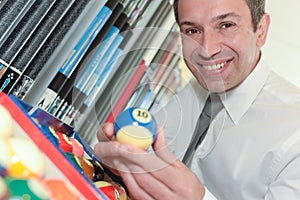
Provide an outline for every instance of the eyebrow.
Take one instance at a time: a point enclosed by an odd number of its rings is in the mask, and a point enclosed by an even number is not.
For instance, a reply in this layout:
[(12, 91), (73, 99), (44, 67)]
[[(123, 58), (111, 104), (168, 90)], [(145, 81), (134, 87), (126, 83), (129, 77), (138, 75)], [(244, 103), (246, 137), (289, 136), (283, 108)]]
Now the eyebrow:
[(240, 19), (241, 17), (241, 16), (233, 12), (228, 12), (230, 13), (227, 13), (217, 16), (212, 19), (213, 22), (225, 19), (229, 17), (237, 18)]
[(179, 26), (180, 27), (184, 25), (194, 26), (198, 26), (198, 24), (193, 22), (188, 21), (184, 21), (180, 23)]
[[(223, 20), (229, 17), (231, 17), (239, 19), (241, 18), (241, 16), (233, 12), (228, 12), (230, 13), (227, 13), (217, 16), (212, 19), (212, 22), (217, 22), (215, 21)], [(179, 26), (186, 25), (194, 26), (198, 26), (198, 23), (193, 22), (189, 21), (184, 21), (180, 23)]]

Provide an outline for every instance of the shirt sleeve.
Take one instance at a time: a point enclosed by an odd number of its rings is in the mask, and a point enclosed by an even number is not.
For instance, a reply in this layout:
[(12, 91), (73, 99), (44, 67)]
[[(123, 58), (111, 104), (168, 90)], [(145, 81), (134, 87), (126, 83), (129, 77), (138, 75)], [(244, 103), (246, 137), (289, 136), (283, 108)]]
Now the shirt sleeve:
[(265, 196), (265, 200), (276, 200), (289, 199), (293, 200), (300, 199), (300, 141), (299, 137), (295, 138), (290, 138), (290, 141), (285, 143), (283, 149), (282, 147), (281, 152), (277, 158), (277, 162), (276, 167), (273, 167), (274, 171), (273, 177), (273, 181), (270, 183), (269, 187)]

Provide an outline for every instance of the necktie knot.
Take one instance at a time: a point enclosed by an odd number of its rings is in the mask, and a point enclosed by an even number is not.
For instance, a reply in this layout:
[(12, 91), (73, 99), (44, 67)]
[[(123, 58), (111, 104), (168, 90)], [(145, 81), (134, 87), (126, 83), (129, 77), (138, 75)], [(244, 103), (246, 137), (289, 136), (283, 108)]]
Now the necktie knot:
[(221, 100), (219, 96), (220, 95), (218, 95), (214, 93), (213, 93), (209, 96), (210, 102), (210, 115), (212, 119), (218, 114), (223, 107), (222, 101)]

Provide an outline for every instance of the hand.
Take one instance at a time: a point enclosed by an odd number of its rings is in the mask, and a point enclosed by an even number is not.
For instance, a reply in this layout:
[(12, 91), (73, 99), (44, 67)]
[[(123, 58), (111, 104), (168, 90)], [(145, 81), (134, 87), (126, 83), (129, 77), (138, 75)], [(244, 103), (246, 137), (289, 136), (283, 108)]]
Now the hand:
[(155, 142), (152, 146), (155, 154), (150, 153), (134, 146), (125, 144), (121, 144), (116, 141), (113, 132), (113, 125), (109, 123), (101, 125), (97, 135), (99, 141), (94, 148), (95, 154), (107, 165), (111, 168), (116, 169), (126, 185), (132, 199), (181, 199), (190, 199), (188, 200), (196, 199), (198, 200), (203, 198), (204, 194), (204, 188), (194, 173), (193, 173), (171, 153), (166, 144), (164, 138), (163, 129), (159, 128), (157, 138)]

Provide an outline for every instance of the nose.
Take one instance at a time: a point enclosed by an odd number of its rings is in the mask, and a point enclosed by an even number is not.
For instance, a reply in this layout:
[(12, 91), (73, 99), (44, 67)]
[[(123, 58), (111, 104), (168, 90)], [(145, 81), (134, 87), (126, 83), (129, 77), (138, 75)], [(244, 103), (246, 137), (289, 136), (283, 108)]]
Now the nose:
[(219, 38), (215, 33), (209, 32), (205, 32), (202, 37), (200, 42), (200, 46), (198, 51), (198, 55), (204, 58), (205, 58), (209, 59), (214, 57), (216, 55), (221, 52), (221, 44)]

